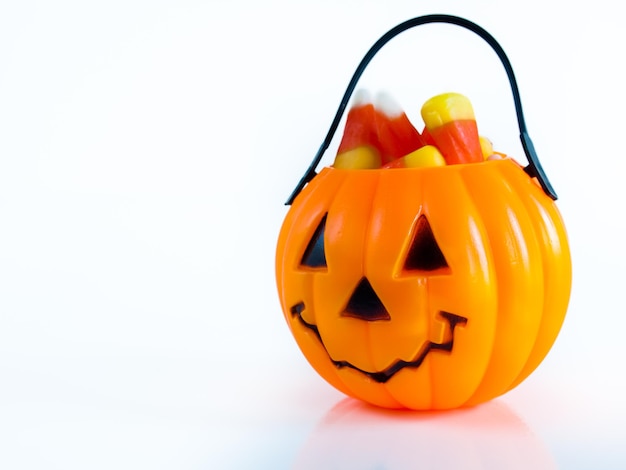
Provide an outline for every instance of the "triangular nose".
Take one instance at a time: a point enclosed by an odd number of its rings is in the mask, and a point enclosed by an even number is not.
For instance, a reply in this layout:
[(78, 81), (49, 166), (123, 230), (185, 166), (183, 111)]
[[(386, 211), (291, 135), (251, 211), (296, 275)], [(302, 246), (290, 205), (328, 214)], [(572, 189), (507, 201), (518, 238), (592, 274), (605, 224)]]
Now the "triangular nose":
[(342, 316), (346, 316), (360, 319), (366, 321), (371, 321), (390, 320), (391, 318), (389, 314), (367, 278), (363, 277), (355, 289)]

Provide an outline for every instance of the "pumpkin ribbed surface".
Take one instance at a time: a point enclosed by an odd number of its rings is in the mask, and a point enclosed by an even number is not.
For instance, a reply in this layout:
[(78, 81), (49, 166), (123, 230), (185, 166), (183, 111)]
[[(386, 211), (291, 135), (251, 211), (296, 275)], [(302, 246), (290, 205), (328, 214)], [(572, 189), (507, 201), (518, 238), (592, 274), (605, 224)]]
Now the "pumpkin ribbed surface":
[(502, 394), (517, 385), (537, 367), (551, 348), (563, 321), (569, 298), (571, 279), (570, 255), (563, 222), (553, 201), (514, 161), (508, 160), (430, 168), (386, 170), (343, 170), (325, 167), (295, 199), (280, 230), (276, 258), (276, 276), (281, 305), (292, 334), (309, 362), (325, 380), (346, 394), (385, 408), (444, 409), (480, 403)]

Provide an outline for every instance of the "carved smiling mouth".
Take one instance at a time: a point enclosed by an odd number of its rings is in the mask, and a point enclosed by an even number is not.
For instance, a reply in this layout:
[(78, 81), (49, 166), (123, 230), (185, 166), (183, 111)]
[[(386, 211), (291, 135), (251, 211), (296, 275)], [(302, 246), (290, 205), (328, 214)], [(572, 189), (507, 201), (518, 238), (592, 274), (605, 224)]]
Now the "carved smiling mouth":
[[(357, 371), (379, 383), (385, 383), (401, 370), (407, 368), (418, 369), (430, 351), (440, 351), (448, 353), (452, 351), (454, 342), (454, 330), (457, 325), (466, 325), (467, 318), (448, 312), (440, 311), (439, 316), (448, 323), (450, 334), (450, 340), (443, 343), (437, 343), (430, 341), (425, 342), (422, 347), (413, 360), (405, 361), (399, 359), (382, 371), (374, 372), (366, 371), (359, 368), (347, 361), (338, 361), (329, 356), (330, 361), (338, 368), (350, 368)], [(299, 302), (291, 307), (290, 312), (304, 327), (312, 331), (316, 336), (324, 349), (328, 355), (328, 351), (319, 332), (318, 327), (314, 324), (309, 323), (303, 319), (302, 314), (305, 308), (304, 302)]]

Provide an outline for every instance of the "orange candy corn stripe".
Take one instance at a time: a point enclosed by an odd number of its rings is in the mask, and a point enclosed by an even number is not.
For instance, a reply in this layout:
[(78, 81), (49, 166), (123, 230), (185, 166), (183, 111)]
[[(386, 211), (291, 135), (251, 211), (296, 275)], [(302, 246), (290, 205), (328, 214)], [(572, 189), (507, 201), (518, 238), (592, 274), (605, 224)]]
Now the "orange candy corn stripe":
[(390, 95), (383, 93), (379, 93), (376, 100), (375, 107), (377, 123), (377, 132), (382, 163), (385, 165), (410, 153), (424, 146), (425, 143), (419, 132), (411, 123), (406, 114)]
[(360, 147), (369, 146), (378, 149), (378, 140), (376, 124), (376, 113), (371, 99), (368, 93), (363, 90), (359, 90), (355, 96), (354, 103), (348, 113), (344, 133), (338, 149), (338, 155), (344, 152), (353, 150)]

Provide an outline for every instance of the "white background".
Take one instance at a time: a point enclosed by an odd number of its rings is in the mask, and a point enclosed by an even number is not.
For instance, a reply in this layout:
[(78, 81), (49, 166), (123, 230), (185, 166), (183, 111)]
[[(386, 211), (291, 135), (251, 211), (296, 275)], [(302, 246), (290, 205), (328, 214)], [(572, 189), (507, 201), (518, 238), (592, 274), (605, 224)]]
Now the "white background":
[[(3, 1), (0, 5), (0, 469), (435, 468), (626, 468), (625, 301), (624, 83), (623, 48), (626, 41), (618, 2), (475, 1), (318, 1), (314, 2), (174, 1)], [(569, 311), (560, 336), (547, 359), (528, 380), (504, 397), (472, 410), (440, 414), (378, 412), (346, 399), (310, 369), (290, 334), (279, 307), (274, 280), (274, 249), (287, 198), (321, 143), (354, 68), (376, 39), (401, 21), (427, 13), (453, 13), (477, 22), (500, 40), (516, 71), (529, 130), (545, 169), (560, 197), (558, 204), (569, 230), (575, 278)], [(503, 70), (487, 45), (467, 31), (448, 25), (428, 25), (402, 34), (373, 61), (361, 84), (371, 90), (388, 89), (415, 120), (425, 99), (447, 90), (465, 93), (474, 104), (481, 133), (491, 138), (497, 149), (522, 158), (508, 85)]]

